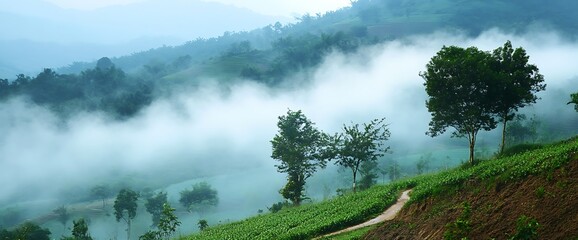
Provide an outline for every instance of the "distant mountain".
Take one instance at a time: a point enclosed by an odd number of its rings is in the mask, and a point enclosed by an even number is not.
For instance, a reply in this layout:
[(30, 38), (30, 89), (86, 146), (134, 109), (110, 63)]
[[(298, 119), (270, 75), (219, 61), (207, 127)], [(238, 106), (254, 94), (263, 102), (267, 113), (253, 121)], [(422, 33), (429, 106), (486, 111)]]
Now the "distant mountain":
[[(287, 20), (280, 17), (266, 16), (244, 9), (218, 3), (195, 0), (174, 0), (170, 1), (152, 0), (126, 5), (106, 7), (90, 11), (63, 9), (40, 0), (22, 0), (18, 1), (0, 1), (0, 42), (2, 50), (11, 48), (10, 55), (3, 51), (0, 61), (26, 71), (35, 71), (39, 68), (60, 65), (77, 61), (91, 61), (105, 55), (124, 55), (164, 45), (176, 45), (201, 37), (212, 37), (220, 35), (227, 31), (242, 31), (249, 30), (272, 23)], [(28, 55), (30, 61), (12, 61), (21, 58), (20, 54)], [(10, 77), (4, 72), (0, 72), (0, 78)], [(129, 45), (140, 46), (123, 49)], [(102, 53), (102, 49), (114, 49)], [(60, 54), (53, 54), (57, 49)]]
[[(553, 1), (546, 4), (539, 0), (526, 0), (522, 1), (498, 0), (356, 0), (348, 7), (318, 15), (303, 15), (298, 23), (281, 26), (277, 25), (269, 25), (245, 34), (226, 35), (207, 41), (195, 41), (169, 48), (160, 47), (156, 49), (112, 59), (120, 68), (130, 71), (151, 63), (169, 66), (180, 57), (189, 55), (195, 63), (188, 69), (168, 70), (156, 77), (178, 81), (186, 81), (204, 76), (226, 80), (232, 77), (254, 78), (263, 81), (282, 78), (284, 74), (312, 66), (321, 61), (323, 55), (330, 49), (346, 50), (356, 46), (372, 44), (419, 34), (429, 34), (438, 31), (459, 32), (473, 36), (496, 27), (506, 32), (521, 33), (536, 30), (558, 31), (562, 36), (573, 38), (578, 37), (578, 14), (574, 14), (578, 6), (578, 0), (563, 0)], [(73, 73), (94, 66), (94, 62), (89, 64), (76, 64), (72, 67), (61, 69), (64, 73)], [(230, 52), (242, 42), (249, 42), (247, 52)]]

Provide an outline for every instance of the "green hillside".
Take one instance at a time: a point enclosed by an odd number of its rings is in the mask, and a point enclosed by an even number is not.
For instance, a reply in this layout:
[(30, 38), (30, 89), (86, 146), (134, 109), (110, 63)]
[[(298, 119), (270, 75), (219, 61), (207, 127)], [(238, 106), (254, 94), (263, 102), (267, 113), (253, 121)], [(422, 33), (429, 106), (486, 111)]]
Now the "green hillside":
[[(376, 186), (364, 191), (335, 198), (331, 200), (286, 209), (276, 213), (265, 214), (234, 223), (212, 227), (199, 234), (194, 234), (179, 239), (309, 239), (360, 223), (380, 213), (386, 208), (394, 203), (401, 190), (408, 189), (413, 189), (410, 200), (404, 208), (408, 208), (417, 204), (431, 201), (437, 197), (455, 194), (467, 189), (475, 189), (480, 194), (508, 184), (519, 182), (531, 176), (538, 176), (551, 177), (556, 170), (578, 161), (578, 137), (569, 140), (543, 147), (539, 149), (520, 153), (510, 156), (483, 161), (472, 167), (460, 167), (434, 174), (423, 175), (399, 181), (385, 185)], [(567, 182), (566, 185), (575, 186), (576, 182)], [(553, 227), (543, 222), (543, 228)], [(566, 218), (571, 216), (554, 216), (560, 218)], [(357, 232), (351, 235), (361, 235)]]
[[(218, 38), (196, 39), (179, 46), (167, 46), (113, 59), (114, 63), (119, 67), (130, 72), (146, 70), (144, 66), (160, 62), (169, 67), (179, 57), (187, 56), (191, 58), (191, 65), (186, 74), (181, 74), (181, 70), (168, 69), (161, 77), (195, 79), (199, 77), (240, 77), (243, 70), (235, 67), (230, 68), (229, 62), (234, 60), (213, 61), (217, 58), (235, 58), (230, 53), (231, 49), (243, 42), (249, 43), (251, 49), (268, 57), (256, 59), (243, 59), (239, 65), (247, 66), (258, 65), (263, 59), (270, 60), (262, 69), (267, 78), (280, 77), (274, 73), (275, 66), (288, 61), (297, 62), (300, 67), (287, 69), (292, 70), (314, 66), (318, 61), (312, 61), (307, 56), (299, 58), (291, 58), (286, 50), (293, 45), (291, 41), (282, 41), (288, 39), (314, 40), (322, 35), (344, 34), (343, 39), (356, 46), (373, 44), (416, 34), (426, 34), (441, 30), (460, 31), (470, 35), (477, 35), (486, 30), (493, 28), (498, 28), (511, 32), (523, 32), (528, 30), (530, 26), (540, 26), (550, 30), (556, 30), (567, 36), (575, 37), (578, 27), (578, 17), (575, 13), (578, 3), (571, 0), (564, 0), (545, 3), (537, 0), (523, 1), (491, 0), (487, 1), (477, 0), (431, 0), (427, 1), (407, 0), (360, 0), (352, 2), (352, 6), (322, 14), (313, 15), (307, 14), (299, 18), (299, 22), (282, 25), (277, 23), (247, 32), (228, 32)], [(77, 73), (94, 65), (94, 63), (76, 63), (58, 71), (65, 73)], [(326, 45), (318, 45), (308, 50), (324, 54)], [(336, 44), (328, 46), (343, 50)], [(211, 67), (202, 67), (211, 61)], [(277, 43), (286, 46), (281, 49)], [(222, 76), (223, 71), (228, 74)]]

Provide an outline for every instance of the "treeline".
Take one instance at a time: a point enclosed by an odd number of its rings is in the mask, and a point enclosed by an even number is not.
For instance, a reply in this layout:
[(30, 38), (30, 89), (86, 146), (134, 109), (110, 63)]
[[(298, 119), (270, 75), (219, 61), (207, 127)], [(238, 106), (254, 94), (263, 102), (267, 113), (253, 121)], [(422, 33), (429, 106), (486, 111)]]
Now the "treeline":
[(5, 79), (0, 80), (0, 100), (5, 100), (11, 97), (24, 96), (34, 103), (48, 107), (55, 112), (63, 116), (67, 116), (73, 113), (81, 111), (100, 111), (109, 113), (117, 118), (127, 118), (133, 116), (141, 109), (152, 102), (152, 82), (128, 76), (123, 70), (116, 68), (108, 58), (101, 58), (95, 68), (88, 69), (79, 74), (59, 74), (51, 69), (45, 69), (35, 77), (28, 76), (21, 74), (13, 81)]

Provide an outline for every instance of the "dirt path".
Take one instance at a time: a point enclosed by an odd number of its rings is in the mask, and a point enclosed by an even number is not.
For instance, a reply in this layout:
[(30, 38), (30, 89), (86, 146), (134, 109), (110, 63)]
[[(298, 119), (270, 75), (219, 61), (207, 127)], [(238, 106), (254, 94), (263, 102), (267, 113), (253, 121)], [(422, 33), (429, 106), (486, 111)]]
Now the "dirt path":
[(323, 237), (327, 237), (332, 236), (351, 231), (369, 226), (386, 221), (394, 219), (397, 214), (401, 209), (406, 202), (410, 199), (409, 194), (412, 190), (405, 190), (395, 204), (390, 207), (380, 215), (375, 218), (365, 222), (345, 229), (322, 236)]

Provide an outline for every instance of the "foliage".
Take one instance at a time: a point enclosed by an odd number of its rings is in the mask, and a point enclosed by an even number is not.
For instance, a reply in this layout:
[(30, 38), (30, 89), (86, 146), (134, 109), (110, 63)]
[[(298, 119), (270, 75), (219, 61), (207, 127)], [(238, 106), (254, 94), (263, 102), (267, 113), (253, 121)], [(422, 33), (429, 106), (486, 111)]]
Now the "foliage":
[(209, 226), (207, 221), (203, 219), (202, 219), (198, 221), (198, 226), (200, 231), (202, 231), (206, 230)]
[(377, 161), (366, 161), (362, 163), (359, 169), (359, 173), (361, 174), (361, 178), (359, 181), (359, 188), (360, 190), (364, 190), (369, 188), (375, 184), (377, 183), (378, 174), (378, 170), (379, 170)]
[(474, 47), (464, 48), (453, 46), (448, 47), (444, 46), (430, 61), (426, 66), (426, 71), (419, 74), (425, 81), (426, 91), (430, 98), (425, 103), (432, 116), (427, 134), (434, 137), (444, 133), (448, 127), (453, 127), (455, 131), (452, 136), (459, 137), (468, 137), (470, 153), (469, 162), (474, 164), (474, 151), (477, 135), (480, 130), (490, 131), (496, 127), (496, 122), (494, 118), (494, 111), (492, 89), (495, 85), (493, 70), (489, 69), (492, 64), (492, 57), (489, 53), (481, 51)]
[(516, 154), (524, 153), (524, 152), (532, 150), (539, 149), (543, 147), (543, 145), (539, 144), (519, 144), (506, 149), (504, 151), (500, 156), (506, 157), (508, 156), (512, 156)]
[(47, 229), (43, 229), (38, 225), (34, 223), (30, 222), (25, 222), (17, 227), (11, 231), (4, 229), (0, 229), (0, 239), (5, 240), (3, 239), (10, 240), (16, 239), (27, 240), (50, 240), (50, 236), (51, 232)]
[(538, 98), (535, 93), (545, 90), (544, 77), (540, 74), (536, 65), (528, 63), (529, 57), (524, 49), (520, 47), (513, 50), (511, 42), (507, 41), (503, 46), (498, 48), (493, 51), (494, 65), (494, 70), (497, 75), (497, 86), (491, 86), (495, 109), (495, 114), (500, 118), (503, 125), (502, 138), (502, 142), (500, 152), (503, 152), (505, 147), (505, 139), (507, 122), (514, 119), (518, 109), (531, 104), (535, 103)]
[(108, 186), (109, 185), (96, 185), (98, 186), (94, 186), (91, 190), (91, 195), (102, 200), (102, 207), (104, 210), (105, 204), (105, 199), (108, 197), (110, 197), (111, 192)]
[(186, 207), (189, 212), (193, 211), (199, 211), (204, 208), (211, 206), (217, 206), (218, 202), (217, 190), (213, 189), (207, 182), (201, 182), (192, 186), (191, 190), (186, 189), (180, 192), (180, 197), (179, 202), (185, 207)]
[(163, 205), (167, 203), (167, 193), (160, 192), (155, 195), (150, 197), (146, 199), (145, 205), (146, 211), (150, 213), (152, 217), (153, 226), (158, 226), (161, 216), (163, 209)]
[(574, 107), (577, 112), (578, 112), (578, 92), (571, 94), (571, 101), (566, 104), (575, 104)]
[[(338, 134), (336, 137), (336, 146), (331, 147), (331, 151), (336, 151), (331, 155), (334, 155), (336, 160), (335, 163), (347, 168), (351, 169), (353, 176), (353, 191), (356, 192), (356, 184), (357, 174), (362, 164), (368, 162), (376, 162), (378, 158), (384, 155), (389, 150), (389, 146), (384, 146), (384, 142), (388, 140), (390, 136), (389, 130), (384, 122), (385, 118), (380, 119), (375, 119), (368, 123), (364, 123), (361, 129), (358, 123), (351, 126), (343, 126), (343, 133)], [(370, 172), (366, 175), (369, 176)]]
[(86, 222), (83, 218), (80, 218), (80, 219), (73, 221), (74, 226), (72, 232), (72, 237), (64, 237), (60, 239), (62, 240), (93, 240), (93, 239), (88, 232), (88, 226)]
[(78, 240), (92, 240), (92, 238), (88, 232), (88, 226), (86, 222), (83, 218), (73, 221), (74, 226), (73, 228), (72, 235)]
[(398, 162), (394, 160), (392, 160), (389, 166), (386, 167), (386, 169), (383, 169), (385, 174), (386, 173), (389, 177), (390, 181), (394, 181), (399, 179), (402, 177), (400, 176), (401, 172), (400, 167)]
[(462, 213), (455, 222), (449, 223), (445, 226), (446, 230), (444, 233), (444, 239), (449, 240), (467, 240), (469, 234), (471, 230), (470, 215), (471, 217), (471, 207), (469, 203), (465, 202), (464, 201)]
[[(105, 111), (119, 118), (131, 117), (144, 107), (149, 105), (152, 100), (150, 84), (139, 79), (133, 79), (127, 76), (124, 71), (114, 66), (111, 62), (99, 61), (99, 65), (92, 69), (87, 69), (79, 74), (59, 74), (52, 69), (46, 68), (34, 78), (20, 74), (17, 79), (9, 83), (0, 79), (0, 99), (10, 96), (24, 95), (29, 97), (34, 103), (48, 107), (60, 115), (66, 117), (78, 111)], [(113, 101), (119, 102), (111, 106)]]
[(577, 138), (546, 146), (541, 148), (509, 156), (491, 160), (483, 161), (476, 165), (471, 167), (459, 169), (453, 169), (436, 174), (422, 175), (408, 180), (417, 186), (412, 190), (412, 195), (409, 203), (421, 201), (430, 196), (444, 193), (446, 189), (460, 187), (469, 179), (473, 179), (477, 181), (505, 182), (512, 181), (532, 175), (545, 172), (550, 172), (568, 163), (571, 159), (569, 156), (574, 153), (578, 152), (578, 140)]
[(121, 219), (126, 222), (127, 226), (127, 239), (130, 239), (131, 225), (131, 220), (135, 218), (136, 216), (137, 205), (137, 201), (139, 196), (135, 191), (128, 189), (123, 189), (119, 191), (119, 192), (114, 203), (115, 217), (118, 223)]
[(58, 222), (59, 221), (64, 227), (70, 218), (70, 214), (68, 212), (66, 207), (64, 205), (53, 210), (53, 213), (56, 214)]
[(434, 174), (425, 174), (384, 185), (379, 185), (362, 192), (348, 194), (318, 203), (301, 205), (303, 206), (284, 209), (274, 214), (264, 214), (233, 223), (215, 226), (200, 233), (180, 238), (193, 240), (198, 239), (308, 239), (348, 227), (364, 221), (381, 212), (396, 201), (400, 190), (412, 188), (411, 198), (408, 204), (422, 201), (430, 197), (447, 193), (448, 188), (459, 188), (469, 180), (478, 182), (491, 181), (512, 181), (532, 175), (552, 171), (566, 164), (572, 160), (571, 156), (578, 152), (578, 138), (576, 138), (539, 149), (507, 157), (484, 161), (474, 166), (466, 168), (458, 168)]
[(422, 155), (416, 164), (417, 175), (422, 174), (428, 170), (430, 163), (432, 160), (432, 154), (430, 153), (423, 156)]
[(229, 224), (214, 226), (200, 233), (191, 235), (180, 239), (281, 239), (310, 239), (317, 236), (335, 231), (364, 221), (381, 212), (389, 206), (394, 204), (398, 196), (400, 190), (408, 187), (405, 182), (383, 186), (375, 186), (362, 192), (348, 194), (344, 196), (313, 204), (303, 204), (298, 207), (286, 208), (276, 213), (263, 214), (241, 221)]
[(267, 208), (271, 213), (275, 213), (278, 212), (284, 208), (289, 207), (290, 205), (290, 203), (286, 201), (280, 201), (282, 202), (273, 203), (271, 207), (267, 207)]
[(151, 230), (138, 238), (141, 240), (160, 240), (164, 239), (168, 240), (175, 233), (177, 228), (182, 223), (178, 219), (174, 213), (175, 209), (171, 207), (168, 203), (164, 203), (158, 226), (158, 230)]
[[(530, 142), (532, 143), (535, 142), (538, 134), (537, 130), (540, 123), (535, 116), (528, 119), (525, 114), (521, 114), (516, 116), (514, 120), (507, 126), (506, 131), (506, 143), (503, 144), (507, 147)], [(502, 154), (505, 150), (501, 150)]]
[(512, 240), (534, 240), (539, 239), (538, 234), (538, 229), (540, 225), (539, 224), (536, 219), (522, 215), (517, 219), (516, 223), (517, 227), (516, 228), (516, 232), (513, 236), (508, 239)]
[(315, 128), (313, 123), (300, 111), (294, 111), (288, 110), (287, 115), (280, 116), (277, 124), (278, 128), (278, 132), (271, 141), (272, 147), (272, 158), (281, 162), (276, 165), (278, 173), (287, 173), (287, 184), (282, 188), (280, 192), (284, 198), (290, 200), (294, 205), (299, 205), (304, 198), (304, 187), (307, 179), (312, 176), (319, 166), (322, 168), (326, 166), (326, 161), (324, 155), (324, 148), (326, 139), (325, 135)]

